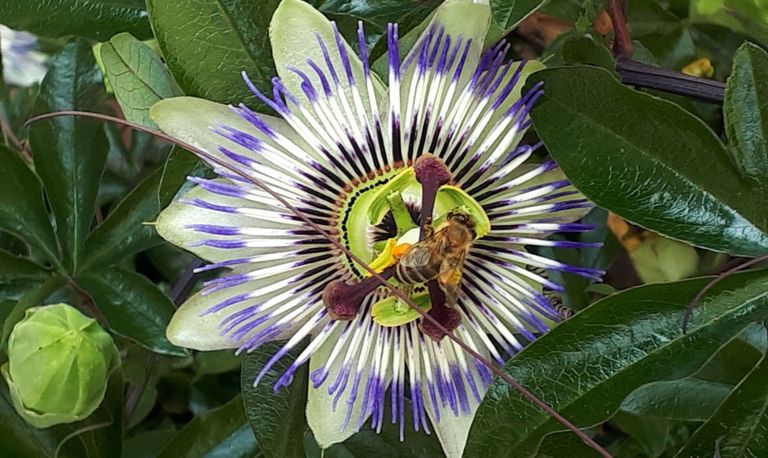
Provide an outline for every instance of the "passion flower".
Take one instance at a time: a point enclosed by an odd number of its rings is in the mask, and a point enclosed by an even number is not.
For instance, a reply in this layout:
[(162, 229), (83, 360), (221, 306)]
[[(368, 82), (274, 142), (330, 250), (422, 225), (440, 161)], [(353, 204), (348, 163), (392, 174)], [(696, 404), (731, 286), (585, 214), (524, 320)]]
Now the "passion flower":
[(161, 214), (156, 227), (164, 238), (212, 262), (201, 270), (228, 268), (230, 272), (213, 281), (179, 308), (167, 329), (168, 338), (177, 345), (202, 350), (232, 348), (248, 352), (271, 340), (288, 340), (261, 371), (255, 383), (292, 349), (308, 338), (309, 342), (273, 388), (289, 385), (296, 370), (309, 361), (311, 377), (307, 408), (308, 422), (322, 448), (344, 440), (368, 421), (378, 430), (386, 418), (403, 426), (407, 414), (417, 430), (436, 431), (448, 456), (461, 456), (474, 414), (492, 380), (491, 371), (434, 330), (332, 243), (265, 192), (232, 170), (254, 177), (269, 186), (359, 258), (387, 276), (408, 247), (419, 241), (420, 227), (430, 220), (438, 228), (450, 211), (460, 211), (472, 218), (476, 239), (467, 253), (456, 308), (435, 300), (424, 285), (406, 285), (390, 280), (470, 347), (500, 364), (550, 327), (559, 317), (546, 296), (562, 288), (536, 271), (556, 269), (596, 279), (601, 273), (546, 258), (525, 247), (583, 247), (581, 243), (547, 240), (550, 233), (589, 231), (590, 226), (573, 223), (593, 207), (568, 182), (554, 161), (531, 162), (538, 145), (518, 145), (530, 123), (528, 113), (543, 89), (537, 85), (523, 94), (525, 78), (542, 66), (535, 62), (506, 62), (507, 45), (483, 46), (491, 19), (488, 3), (454, 0), (444, 1), (420, 36), (407, 36), (401, 43), (412, 43), (409, 52), (398, 40), (397, 24), (388, 26), (387, 88), (369, 66), (362, 25), (359, 29), (359, 59), (333, 24), (303, 1), (283, 0), (272, 19), (270, 34), (278, 74), (269, 98), (246, 79), (253, 92), (279, 116), (260, 115), (244, 105), (230, 108), (200, 99), (180, 98), (161, 101), (150, 114), (164, 132), (207, 152), (228, 166), (212, 164), (220, 179), (190, 178), (197, 186)]
[(110, 372), (119, 362), (119, 356), (111, 338), (93, 319), (87, 317), (68, 304), (57, 304), (27, 309), (24, 319), (14, 326), (8, 341), (8, 361), (0, 370), (8, 385), (14, 406), (19, 415), (36, 428), (45, 428), (58, 424), (79, 421), (89, 416), (99, 405), (104, 397)]

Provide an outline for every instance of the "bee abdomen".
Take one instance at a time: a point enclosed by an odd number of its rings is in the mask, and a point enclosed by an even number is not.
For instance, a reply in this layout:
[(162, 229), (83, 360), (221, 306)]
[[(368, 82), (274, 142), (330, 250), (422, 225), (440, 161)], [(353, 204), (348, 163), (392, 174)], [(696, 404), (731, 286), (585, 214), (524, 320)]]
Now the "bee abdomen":
[(401, 264), (396, 264), (394, 276), (399, 281), (406, 284), (413, 284), (424, 283), (437, 277), (438, 273), (437, 269), (433, 267), (427, 266), (416, 268), (404, 266)]

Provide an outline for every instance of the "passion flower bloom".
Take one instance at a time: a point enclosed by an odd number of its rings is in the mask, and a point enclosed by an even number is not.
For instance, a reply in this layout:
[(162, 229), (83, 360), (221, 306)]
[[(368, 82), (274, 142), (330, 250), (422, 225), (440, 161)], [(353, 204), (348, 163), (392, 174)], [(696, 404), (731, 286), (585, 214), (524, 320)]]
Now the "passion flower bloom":
[(41, 81), (47, 71), (45, 54), (37, 51), (38, 41), (36, 36), (27, 32), (13, 30), (0, 24), (0, 49), (2, 53), (3, 76), (6, 83), (14, 86), (25, 87)]
[(322, 448), (344, 440), (369, 421), (376, 430), (386, 421), (400, 422), (401, 433), (407, 417), (415, 429), (436, 433), (448, 456), (461, 456), (475, 412), (493, 378), (491, 372), (372, 279), (367, 271), (244, 175), (259, 179), (366, 263), (385, 274), (418, 235), (423, 213), (439, 228), (449, 211), (464, 211), (475, 223), (476, 238), (466, 258), (457, 306), (452, 309), (429, 295), (423, 285), (405, 285), (391, 281), (464, 343), (499, 365), (559, 319), (547, 296), (562, 288), (537, 272), (541, 270), (565, 271), (596, 279), (600, 272), (559, 263), (535, 253), (539, 247), (579, 247), (579, 243), (547, 240), (550, 233), (587, 231), (590, 226), (573, 223), (592, 207), (568, 182), (553, 161), (530, 161), (537, 145), (518, 145), (530, 122), (527, 114), (543, 90), (538, 85), (523, 93), (526, 76), (542, 66), (534, 62), (506, 62), (507, 45), (483, 45), (490, 22), (489, 4), (458, 0), (444, 1), (421, 33), (408, 34), (399, 42), (397, 25), (387, 27), (386, 87), (368, 63), (362, 26), (359, 31), (359, 59), (331, 22), (303, 1), (283, 0), (271, 21), (270, 36), (278, 75), (270, 97), (248, 83), (259, 99), (276, 113), (277, 117), (256, 113), (244, 105), (229, 107), (189, 97), (164, 100), (151, 109), (152, 120), (165, 132), (216, 157), (217, 179), (190, 178), (196, 186), (161, 214), (156, 225), (162, 237), (212, 262), (200, 270), (229, 269), (179, 308), (166, 334), (174, 344), (200, 350), (232, 348), (248, 352), (271, 340), (288, 340), (259, 373), (255, 384), (292, 350), (297, 355), (273, 388), (287, 386), (300, 366), (310, 364), (307, 420)]

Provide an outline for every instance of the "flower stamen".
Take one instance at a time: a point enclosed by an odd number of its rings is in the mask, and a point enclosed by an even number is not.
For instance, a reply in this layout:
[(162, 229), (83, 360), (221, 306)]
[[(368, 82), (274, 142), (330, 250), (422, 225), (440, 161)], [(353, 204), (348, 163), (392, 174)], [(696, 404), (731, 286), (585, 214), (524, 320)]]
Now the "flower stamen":
[[(362, 303), (368, 295), (376, 289), (381, 286), (380, 280), (375, 277), (370, 277), (358, 282), (348, 283), (341, 281), (334, 281), (328, 284), (324, 290), (323, 295), (323, 301), (330, 317), (334, 320), (353, 320), (356, 316), (361, 307)], [(388, 267), (380, 273), (381, 277), (388, 280), (394, 273), (394, 267)]]

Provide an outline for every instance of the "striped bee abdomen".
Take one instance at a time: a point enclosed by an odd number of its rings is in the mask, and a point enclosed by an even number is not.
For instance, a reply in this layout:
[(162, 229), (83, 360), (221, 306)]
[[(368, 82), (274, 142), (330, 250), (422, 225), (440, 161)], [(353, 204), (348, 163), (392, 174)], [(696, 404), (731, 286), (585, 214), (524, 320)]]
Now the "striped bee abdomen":
[(439, 265), (425, 265), (416, 267), (406, 266), (399, 262), (395, 267), (394, 275), (397, 280), (405, 284), (414, 284), (423, 283), (436, 278), (439, 272)]

